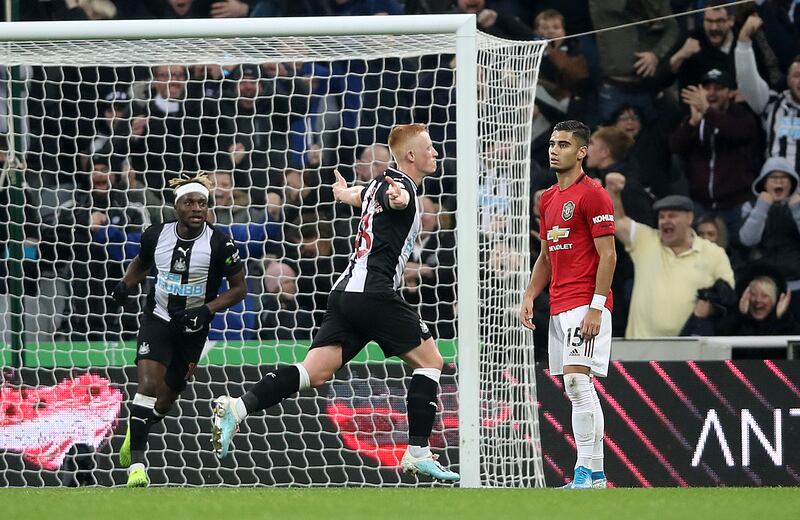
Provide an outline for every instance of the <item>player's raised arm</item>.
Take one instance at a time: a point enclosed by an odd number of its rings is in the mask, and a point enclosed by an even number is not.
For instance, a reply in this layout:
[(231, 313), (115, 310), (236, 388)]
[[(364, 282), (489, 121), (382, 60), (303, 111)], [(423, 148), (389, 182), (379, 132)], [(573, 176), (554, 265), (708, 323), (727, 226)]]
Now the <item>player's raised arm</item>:
[(363, 186), (358, 186), (348, 187), (346, 182), (337, 169), (335, 169), (334, 172), (336, 180), (332, 187), (334, 199), (335, 201), (345, 203), (355, 207), (360, 207), (362, 203), (362, 196)]
[(621, 173), (611, 172), (605, 176), (605, 186), (611, 198), (614, 208), (615, 235), (627, 248), (631, 242), (631, 235), (632, 219), (626, 216), (620, 193), (624, 190), (626, 179)]
[(533, 324), (534, 306), (533, 302), (545, 288), (549, 283), (551, 276), (551, 265), (548, 250), (547, 240), (542, 239), (540, 253), (534, 265), (530, 281), (522, 300), (519, 317), (523, 326), (532, 330), (535, 328)]
[(399, 210), (405, 209), (408, 205), (410, 198), (408, 191), (400, 184), (395, 181), (394, 179), (387, 175), (385, 179), (389, 186), (386, 193), (389, 203), (389, 205), (392, 209)]

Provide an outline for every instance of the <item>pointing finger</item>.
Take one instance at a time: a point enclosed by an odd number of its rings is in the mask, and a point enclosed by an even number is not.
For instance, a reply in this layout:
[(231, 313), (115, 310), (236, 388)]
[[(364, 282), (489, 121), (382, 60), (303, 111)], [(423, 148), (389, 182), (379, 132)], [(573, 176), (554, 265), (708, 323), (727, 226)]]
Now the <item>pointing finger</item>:
[(385, 179), (388, 184), (393, 187), (396, 187), (397, 185), (394, 179), (389, 176), (385, 176)]
[(337, 182), (344, 182), (344, 180), (338, 169), (335, 169), (334, 172), (336, 179)]

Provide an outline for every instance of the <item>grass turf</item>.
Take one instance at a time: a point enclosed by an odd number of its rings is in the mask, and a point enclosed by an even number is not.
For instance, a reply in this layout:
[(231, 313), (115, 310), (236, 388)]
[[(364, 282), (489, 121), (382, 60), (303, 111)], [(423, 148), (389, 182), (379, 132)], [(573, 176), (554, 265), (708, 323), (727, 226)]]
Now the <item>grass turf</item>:
[(618, 489), (584, 491), (481, 489), (274, 489), (264, 488), (230, 489), (208, 488), (174, 488), (128, 489), (85, 488), (81, 489), (0, 489), (0, 507), (2, 517), (15, 520), (36, 519), (170, 520), (317, 519), (415, 520), (419, 519), (498, 520), (519, 518), (530, 519), (554, 519), (580, 515), (593, 520), (607, 518), (618, 520), (675, 519), (715, 519), (762, 518), (771, 520), (800, 518), (800, 488), (764, 488)]

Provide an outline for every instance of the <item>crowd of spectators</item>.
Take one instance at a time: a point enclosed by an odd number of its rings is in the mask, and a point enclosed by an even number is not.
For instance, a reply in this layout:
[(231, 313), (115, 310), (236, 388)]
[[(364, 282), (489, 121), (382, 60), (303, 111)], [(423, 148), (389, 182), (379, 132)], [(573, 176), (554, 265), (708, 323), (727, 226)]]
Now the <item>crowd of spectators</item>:
[[(308, 339), (325, 310), (327, 292), (345, 265), (358, 219), (351, 209), (333, 203), (329, 187), (336, 166), (349, 182), (367, 183), (391, 164), (386, 138), (393, 123), (426, 122), (444, 165), (421, 189), (422, 231), (410, 257), (403, 292), (440, 339), (455, 336), (455, 192), (454, 61), (451, 55), (418, 58), (189, 66), (169, 64), (152, 67), (32, 67), (28, 76), (26, 178), (28, 203), (37, 209), (25, 229), (41, 277), (62, 280), (52, 333), (74, 340), (132, 336), (136, 322), (107, 311), (105, 296), (134, 253), (143, 227), (172, 217), (169, 180), (188, 172), (209, 171), (215, 186), (208, 220), (234, 236), (247, 260), (250, 293), (238, 311), (215, 319), (213, 338)], [(615, 336), (639, 337), (702, 334), (800, 333), (800, 195), (798, 191), (800, 128), (800, 5), (788, 0), (764, 0), (735, 7), (719, 7), (722, 1), (658, 0), (627, 1), (415, 0), (53, 0), (23, 2), (25, 20), (313, 16), (475, 13), (480, 31), (511, 40), (549, 40), (539, 71), (531, 144), (531, 252), (539, 248), (538, 197), (555, 179), (548, 169), (547, 144), (553, 123), (578, 118), (593, 127), (585, 171), (606, 185), (616, 204), (619, 264), (615, 277)], [(480, 228), (486, 264), (504, 266), (513, 255), (501, 232), (514, 206), (503, 174), (513, 144), (496, 139), (480, 152)], [(547, 310), (546, 294), (536, 306), (539, 322)], [(698, 7), (708, 8), (699, 15), (668, 17)], [(595, 35), (569, 36), (597, 29)]]
[[(769, 0), (736, 7), (723, 7), (724, 2), (685, 2), (658, 0), (622, 3), (586, 1), (594, 29), (651, 19), (698, 7), (707, 7), (699, 16), (674, 17), (581, 37), (550, 41), (537, 92), (538, 112), (534, 120), (534, 161), (546, 169), (546, 146), (552, 124), (567, 117), (587, 121), (594, 129), (584, 166), (588, 174), (604, 183), (614, 199), (617, 222), (618, 264), (613, 285), (615, 293), (614, 335), (635, 338), (685, 335), (800, 334), (794, 316), (798, 316), (797, 249), (800, 244), (800, 204), (797, 144), (800, 138), (800, 17), (795, 3)], [(535, 17), (535, 32), (551, 39), (561, 37), (571, 21), (554, 10), (544, 9)], [(532, 207), (534, 239), (542, 233), (537, 227), (537, 196), (551, 179), (533, 176)]]

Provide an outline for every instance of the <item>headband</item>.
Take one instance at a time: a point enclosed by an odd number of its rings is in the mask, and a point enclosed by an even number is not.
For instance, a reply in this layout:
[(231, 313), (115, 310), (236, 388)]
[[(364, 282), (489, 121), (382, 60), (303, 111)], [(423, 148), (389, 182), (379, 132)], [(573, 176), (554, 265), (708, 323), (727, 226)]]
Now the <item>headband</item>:
[(207, 199), (209, 198), (209, 190), (205, 186), (198, 182), (193, 182), (186, 184), (182, 185), (175, 189), (175, 199), (176, 201), (186, 194), (193, 193), (198, 193), (202, 195)]

